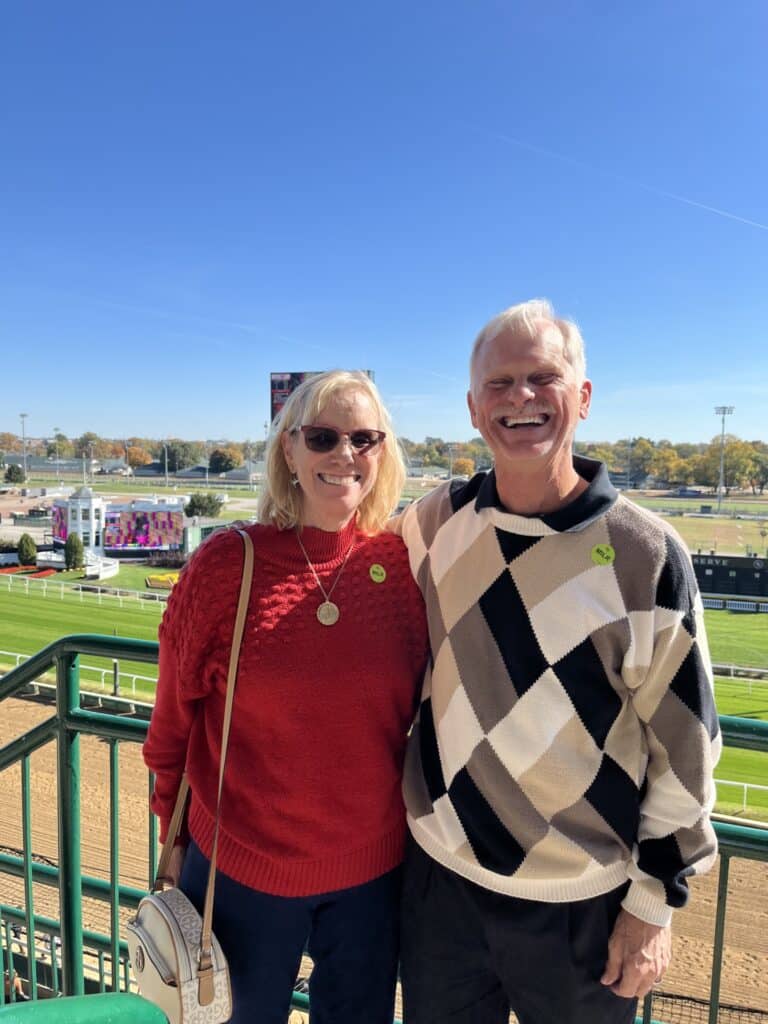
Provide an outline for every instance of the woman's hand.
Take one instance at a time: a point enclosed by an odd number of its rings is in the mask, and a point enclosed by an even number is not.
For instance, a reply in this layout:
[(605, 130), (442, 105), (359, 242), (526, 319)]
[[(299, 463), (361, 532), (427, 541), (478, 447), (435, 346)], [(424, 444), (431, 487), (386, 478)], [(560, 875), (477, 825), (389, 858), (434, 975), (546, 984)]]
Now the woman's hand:
[(186, 846), (182, 845), (177, 845), (172, 849), (167, 871), (167, 877), (173, 886), (178, 886), (183, 866), (186, 850)]

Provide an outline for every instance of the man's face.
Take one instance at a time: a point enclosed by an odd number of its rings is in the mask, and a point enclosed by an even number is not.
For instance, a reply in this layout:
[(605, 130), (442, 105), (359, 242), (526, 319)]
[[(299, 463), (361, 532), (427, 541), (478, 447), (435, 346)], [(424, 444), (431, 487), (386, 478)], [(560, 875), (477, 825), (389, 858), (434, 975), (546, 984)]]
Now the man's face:
[(554, 325), (542, 321), (534, 338), (506, 330), (481, 346), (473, 367), (468, 401), (472, 423), (492, 450), (498, 467), (536, 463), (557, 465), (560, 461), (570, 467), (572, 439), (579, 420), (587, 417), (591, 394), (591, 384), (588, 380), (580, 381), (564, 354), (562, 336)]

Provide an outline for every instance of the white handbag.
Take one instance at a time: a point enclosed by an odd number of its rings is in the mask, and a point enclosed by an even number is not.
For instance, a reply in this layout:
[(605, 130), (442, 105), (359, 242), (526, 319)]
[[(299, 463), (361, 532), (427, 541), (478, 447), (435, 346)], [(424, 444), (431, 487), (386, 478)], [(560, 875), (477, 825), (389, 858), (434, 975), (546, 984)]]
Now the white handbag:
[(239, 530), (244, 544), (244, 564), (230, 657), (223, 727), (215, 828), (202, 918), (184, 892), (174, 886), (166, 889), (168, 864), (185, 814), (189, 791), (186, 773), (182, 779), (151, 893), (140, 901), (136, 915), (127, 924), (127, 944), (135, 978), (140, 994), (163, 1010), (171, 1024), (222, 1024), (231, 1018), (232, 1000), (227, 961), (212, 931), (213, 905), (221, 800), (236, 678), (253, 572), (253, 549), (251, 539), (245, 531)]

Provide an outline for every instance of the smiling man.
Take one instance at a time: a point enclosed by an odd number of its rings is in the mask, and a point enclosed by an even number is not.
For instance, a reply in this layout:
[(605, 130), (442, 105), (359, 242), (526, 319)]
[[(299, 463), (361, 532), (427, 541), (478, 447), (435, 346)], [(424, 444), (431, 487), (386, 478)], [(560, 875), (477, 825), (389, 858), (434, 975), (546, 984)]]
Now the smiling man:
[(412, 570), (427, 603), (432, 656), (407, 754), (404, 788), (413, 843), (408, 856), (403, 905), (402, 976), (407, 1024), (502, 1024), (513, 1008), (521, 1024), (630, 1024), (638, 1001), (662, 977), (669, 961), (671, 916), (688, 898), (687, 878), (710, 868), (717, 847), (708, 814), (715, 797), (711, 773), (721, 748), (700, 599), (687, 550), (669, 525), (616, 493), (602, 464), (572, 456), (575, 428), (589, 413), (592, 389), (585, 373), (583, 343), (576, 324), (557, 318), (547, 302), (536, 300), (506, 309), (482, 329), (471, 352), (470, 417), (494, 453), (494, 469), (467, 482), (451, 481), (408, 508), (395, 525), (408, 544)]

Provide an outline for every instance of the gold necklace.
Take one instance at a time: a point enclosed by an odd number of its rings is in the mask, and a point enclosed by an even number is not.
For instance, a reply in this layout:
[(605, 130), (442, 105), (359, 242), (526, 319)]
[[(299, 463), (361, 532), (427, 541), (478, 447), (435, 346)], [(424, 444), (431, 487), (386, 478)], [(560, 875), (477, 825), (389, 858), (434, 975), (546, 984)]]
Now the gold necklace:
[(297, 529), (295, 535), (309, 567), (325, 600), (317, 607), (316, 616), (319, 622), (325, 626), (332, 626), (338, 621), (340, 614), (339, 608), (330, 598), (341, 576), (347, 562), (355, 546), (354, 540), (345, 554), (342, 564), (330, 590), (326, 592), (301, 540)]

